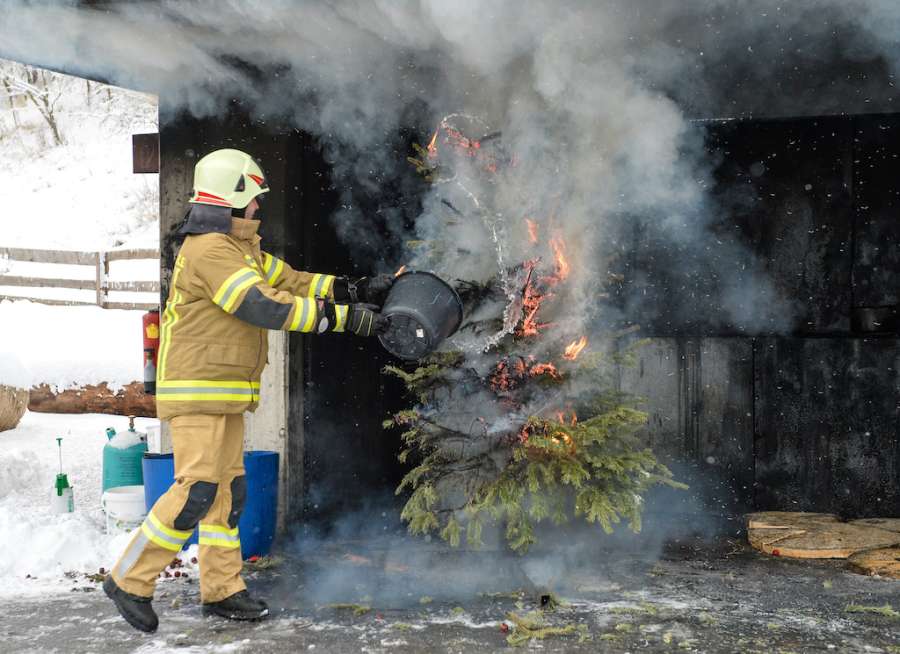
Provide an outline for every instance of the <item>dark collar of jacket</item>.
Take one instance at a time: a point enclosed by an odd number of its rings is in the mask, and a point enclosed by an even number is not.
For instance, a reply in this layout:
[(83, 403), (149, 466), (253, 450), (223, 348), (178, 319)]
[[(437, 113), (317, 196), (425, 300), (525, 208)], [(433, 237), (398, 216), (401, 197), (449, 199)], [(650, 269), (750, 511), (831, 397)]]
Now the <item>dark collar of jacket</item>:
[(241, 240), (249, 241), (254, 243), (259, 241), (258, 232), (260, 221), (236, 218), (231, 215), (231, 208), (199, 204), (192, 204), (178, 233), (183, 234), (191, 234), (218, 233), (227, 234)]
[(181, 234), (194, 234), (217, 233), (228, 234), (232, 228), (231, 218), (231, 207), (220, 207), (202, 204), (191, 204), (182, 225), (177, 232)]

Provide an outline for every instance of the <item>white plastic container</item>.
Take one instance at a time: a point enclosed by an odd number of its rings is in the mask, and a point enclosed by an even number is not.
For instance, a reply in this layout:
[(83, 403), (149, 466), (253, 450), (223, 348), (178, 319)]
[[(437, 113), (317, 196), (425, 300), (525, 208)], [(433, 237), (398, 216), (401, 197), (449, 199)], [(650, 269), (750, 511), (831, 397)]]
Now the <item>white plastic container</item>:
[(156, 424), (152, 424), (147, 426), (146, 438), (149, 452), (154, 453), (162, 453), (161, 440), (161, 425), (157, 422)]
[(51, 509), (54, 513), (59, 514), (70, 513), (74, 512), (74, 496), (73, 489), (69, 487), (58, 489), (55, 486), (51, 491)]
[(147, 514), (145, 506), (144, 485), (113, 487), (102, 494), (101, 504), (106, 516), (106, 529), (108, 534), (126, 533), (140, 526)]

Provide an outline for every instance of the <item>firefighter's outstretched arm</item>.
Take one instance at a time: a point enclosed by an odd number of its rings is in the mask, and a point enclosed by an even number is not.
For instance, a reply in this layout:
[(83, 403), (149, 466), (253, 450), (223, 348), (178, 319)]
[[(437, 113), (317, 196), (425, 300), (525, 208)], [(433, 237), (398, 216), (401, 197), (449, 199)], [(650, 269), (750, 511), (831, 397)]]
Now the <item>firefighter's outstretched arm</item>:
[(365, 303), (381, 307), (394, 280), (393, 275), (379, 275), (354, 279), (321, 273), (311, 273), (295, 270), (284, 261), (263, 251), (263, 275), (270, 286), (277, 289), (286, 291), (296, 296), (321, 298), (348, 304)]
[(197, 263), (194, 278), (200, 280), (205, 295), (226, 312), (241, 320), (261, 328), (309, 333), (350, 332), (364, 336), (371, 336), (381, 327), (381, 320), (373, 307), (358, 303), (354, 304), (337, 303), (326, 296), (309, 295), (309, 284), (305, 296), (271, 286), (262, 272), (235, 246), (222, 236), (209, 235), (218, 241), (205, 249), (203, 257)]

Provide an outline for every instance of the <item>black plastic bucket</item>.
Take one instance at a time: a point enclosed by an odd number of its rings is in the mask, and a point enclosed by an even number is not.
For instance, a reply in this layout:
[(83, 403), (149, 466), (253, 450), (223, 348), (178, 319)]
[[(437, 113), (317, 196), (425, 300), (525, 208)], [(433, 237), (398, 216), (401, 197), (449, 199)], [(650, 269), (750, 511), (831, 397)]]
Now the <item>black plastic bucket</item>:
[(462, 322), (463, 314), (462, 304), (455, 290), (433, 273), (419, 271), (407, 271), (396, 278), (382, 309), (382, 315), (390, 318), (390, 323), (385, 333), (378, 338), (389, 353), (406, 360), (417, 360), (435, 350), (442, 341), (456, 332)]

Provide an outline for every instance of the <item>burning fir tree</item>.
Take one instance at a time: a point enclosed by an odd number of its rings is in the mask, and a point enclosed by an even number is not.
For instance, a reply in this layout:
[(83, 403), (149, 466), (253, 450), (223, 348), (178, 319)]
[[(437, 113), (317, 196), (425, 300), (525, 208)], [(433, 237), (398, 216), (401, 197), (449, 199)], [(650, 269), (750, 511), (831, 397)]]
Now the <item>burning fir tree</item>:
[[(571, 333), (590, 321), (570, 319), (576, 311), (584, 315), (587, 303), (575, 301), (578, 289), (561, 229), (552, 213), (544, 223), (525, 215), (512, 226), (493, 203), (503, 191), (504, 177), (517, 168), (515, 159), (502, 151), (497, 133), (492, 133), (476, 119), (456, 114), (443, 119), (426, 148), (416, 146), (417, 157), (409, 159), (435, 190), (424, 231), (441, 236), (423, 241), (414, 266), (435, 269), (446, 278), (457, 268), (482, 269), (482, 280), (457, 280), (456, 286), (465, 307), (465, 319), (459, 333), (443, 349), (410, 368), (387, 366), (386, 372), (401, 378), (415, 404), (384, 423), (402, 430), (403, 449), (399, 460), (414, 465), (396, 491), (411, 493), (401, 514), (412, 534), (437, 533), (452, 545), (480, 546), (484, 525), (499, 524), (511, 549), (523, 553), (536, 541), (535, 526), (544, 521), (562, 524), (574, 518), (597, 524), (608, 534), (623, 520), (636, 532), (641, 528), (643, 494), (656, 484), (683, 487), (635, 436), (647, 419), (633, 399), (615, 391), (614, 366), (628, 363), (640, 341), (621, 348), (613, 337), (600, 339), (604, 346), (592, 347), (586, 334)], [(484, 251), (465, 247), (476, 242), (491, 242), (495, 260), (483, 266)], [(488, 135), (475, 139), (465, 135), (475, 130)], [(514, 251), (521, 259), (511, 262)]]

